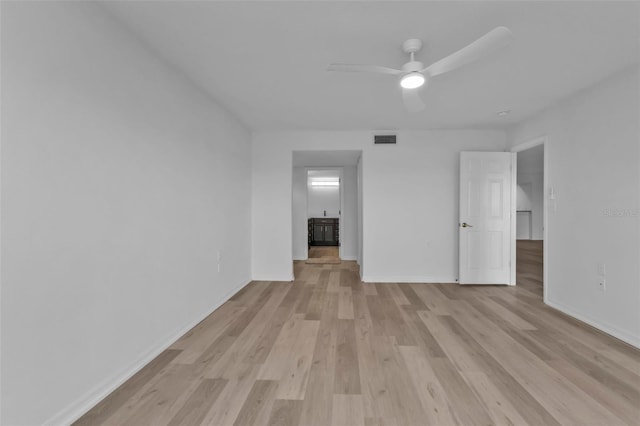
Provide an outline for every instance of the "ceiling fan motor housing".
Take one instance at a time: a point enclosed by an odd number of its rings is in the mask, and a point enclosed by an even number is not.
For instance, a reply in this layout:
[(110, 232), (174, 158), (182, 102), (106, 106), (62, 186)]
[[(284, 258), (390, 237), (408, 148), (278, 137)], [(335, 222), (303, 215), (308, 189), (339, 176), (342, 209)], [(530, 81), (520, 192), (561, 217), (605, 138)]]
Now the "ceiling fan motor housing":
[(409, 39), (404, 42), (402, 47), (404, 52), (407, 53), (414, 53), (419, 51), (422, 47), (422, 41), (419, 39)]
[(424, 69), (425, 68), (422, 62), (418, 61), (412, 61), (405, 63), (402, 67), (402, 71), (406, 73), (414, 72), (418, 72)]

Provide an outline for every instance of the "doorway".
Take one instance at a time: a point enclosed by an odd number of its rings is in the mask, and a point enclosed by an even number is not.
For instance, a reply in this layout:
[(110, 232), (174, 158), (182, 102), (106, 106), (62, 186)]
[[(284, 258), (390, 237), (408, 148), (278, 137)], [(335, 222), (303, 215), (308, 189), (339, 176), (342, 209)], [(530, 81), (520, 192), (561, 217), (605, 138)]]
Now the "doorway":
[(546, 253), (544, 249), (546, 237), (546, 220), (547, 204), (546, 200), (547, 176), (547, 165), (546, 138), (540, 138), (516, 146), (511, 150), (517, 154), (516, 207), (516, 284), (545, 300), (546, 290), (546, 272), (544, 267), (545, 263)]
[(342, 211), (342, 180), (343, 168), (334, 169), (328, 168), (317, 169), (307, 168), (307, 225), (308, 259), (316, 262), (340, 260), (341, 235), (340, 230)]
[[(362, 166), (362, 151), (293, 151), (292, 190), (292, 258), (294, 262), (305, 262), (310, 259), (330, 256), (342, 261), (356, 261), (362, 268), (361, 257), (362, 237), (361, 225), (362, 217), (362, 184), (361, 180)], [(327, 188), (338, 188), (339, 202), (336, 207), (335, 201), (323, 204), (308, 196), (311, 192), (310, 178), (321, 181), (314, 186), (319, 190), (324, 187), (322, 194), (327, 195), (333, 190)], [(309, 219), (317, 219), (321, 222), (335, 220), (337, 224), (332, 227), (332, 223), (319, 223), (317, 231), (322, 239), (335, 240), (337, 244), (310, 245)], [(340, 181), (322, 186), (322, 180), (335, 182), (336, 175)]]

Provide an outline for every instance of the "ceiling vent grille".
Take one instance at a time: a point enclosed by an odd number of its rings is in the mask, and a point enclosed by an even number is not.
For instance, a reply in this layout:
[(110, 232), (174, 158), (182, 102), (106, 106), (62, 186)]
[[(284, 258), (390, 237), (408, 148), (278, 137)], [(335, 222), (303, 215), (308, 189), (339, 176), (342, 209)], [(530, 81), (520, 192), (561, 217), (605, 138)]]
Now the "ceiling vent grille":
[(397, 135), (374, 135), (374, 144), (395, 144), (397, 143), (396, 138), (397, 140)]

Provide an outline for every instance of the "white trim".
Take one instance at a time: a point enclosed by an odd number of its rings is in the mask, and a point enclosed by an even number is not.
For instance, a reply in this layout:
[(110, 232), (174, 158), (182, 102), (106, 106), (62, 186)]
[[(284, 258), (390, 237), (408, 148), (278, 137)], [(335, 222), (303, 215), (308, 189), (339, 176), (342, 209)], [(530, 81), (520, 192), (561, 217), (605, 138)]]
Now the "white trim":
[(211, 314), (241, 289), (251, 282), (251, 279), (237, 286), (222, 297), (219, 302), (185, 326), (167, 336), (154, 345), (129, 366), (120, 373), (103, 381), (95, 387), (84, 396), (75, 401), (44, 422), (44, 425), (68, 425), (74, 422), (114, 391), (169, 347), (181, 337)]
[(549, 300), (546, 300), (545, 304), (565, 314), (591, 326), (628, 344), (640, 349), (640, 338), (623, 330), (621, 330), (607, 323), (603, 323), (583, 315), (560, 303)]
[[(547, 200), (549, 196), (549, 160), (550, 162), (548, 136), (544, 135), (534, 139), (515, 145), (511, 148), (511, 152), (517, 153), (540, 145), (543, 145), (543, 198), (543, 302), (548, 305), (548, 300), (547, 296), (548, 292), (549, 274), (549, 261), (548, 212), (549, 204)], [(515, 274), (516, 265), (515, 260), (512, 266)], [(513, 236), (514, 245), (516, 236), (514, 231)], [(517, 176), (516, 181), (512, 184), (517, 187)]]
[(511, 286), (511, 284), (507, 283), (497, 283), (493, 280), (489, 280), (491, 281), (476, 281), (468, 283), (460, 283), (461, 286), (476, 285), (487, 285), (506, 286)]
[[(309, 203), (309, 193), (308, 189), (309, 175), (309, 171), (326, 170), (332, 171), (334, 170), (339, 172), (339, 193), (340, 203), (338, 219), (339, 219), (339, 233), (340, 245), (338, 246), (339, 252), (339, 256), (342, 260), (342, 240), (344, 233), (344, 223), (342, 211), (344, 208), (344, 166), (304, 166), (306, 178), (305, 183), (305, 190), (307, 201), (305, 214), (307, 219), (310, 219), (308, 207)], [(294, 258), (294, 260), (308, 260), (308, 247), (305, 248), (307, 255), (304, 259), (298, 259)]]
[(545, 134), (544, 136), (538, 137), (534, 139), (518, 144), (511, 147), (510, 152), (515, 152), (515, 153), (530, 149), (539, 145), (544, 145), (548, 140), (548, 138)]
[(511, 212), (510, 229), (511, 236), (510, 259), (510, 274), (509, 285), (514, 286), (516, 285), (516, 253), (517, 249), (516, 244), (516, 237), (517, 205), (517, 154), (512, 152), (511, 157), (511, 204), (510, 208)]
[(339, 253), (338, 257), (342, 260), (343, 253), (342, 244), (344, 240), (345, 231), (344, 230), (344, 216), (342, 212), (344, 210), (345, 200), (345, 193), (344, 188), (345, 184), (344, 171), (344, 166), (339, 168), (340, 177), (339, 192), (340, 202), (339, 217), (338, 230), (339, 236), (338, 240), (339, 244), (338, 247)]
[(457, 278), (452, 276), (444, 277), (415, 276), (402, 276), (404, 275), (396, 276), (391, 275), (389, 276), (367, 276), (363, 277), (362, 281), (366, 283), (423, 283), (427, 284), (438, 283), (458, 283)]
[(356, 261), (357, 263), (357, 256), (345, 256), (340, 258), (342, 259), (340, 260), (347, 261)]
[(363, 261), (364, 255), (364, 207), (364, 188), (363, 184), (364, 168), (363, 160), (364, 152), (361, 151), (357, 162), (356, 169), (356, 216), (357, 238), (356, 244), (357, 260), (359, 277), (363, 277), (364, 273)]
[[(341, 257), (340, 260), (345, 261), (356, 261), (357, 263), (357, 256), (344, 256), (346, 257)], [(305, 257), (306, 258), (294, 258), (294, 261), (305, 261), (309, 259)]]
[(292, 272), (289, 276), (275, 275), (258, 275), (253, 277), (252, 281), (268, 281), (287, 282), (294, 281), (294, 276)]

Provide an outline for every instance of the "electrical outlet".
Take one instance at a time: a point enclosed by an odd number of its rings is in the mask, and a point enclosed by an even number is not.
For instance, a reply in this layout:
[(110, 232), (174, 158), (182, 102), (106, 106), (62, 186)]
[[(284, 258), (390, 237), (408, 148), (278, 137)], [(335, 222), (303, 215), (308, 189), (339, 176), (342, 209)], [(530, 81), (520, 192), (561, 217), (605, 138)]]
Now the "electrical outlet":
[(598, 289), (602, 292), (606, 291), (606, 280), (603, 278), (602, 278), (598, 280)]
[(598, 266), (598, 275), (602, 277), (605, 277), (606, 275), (606, 264), (602, 263), (599, 263)]

